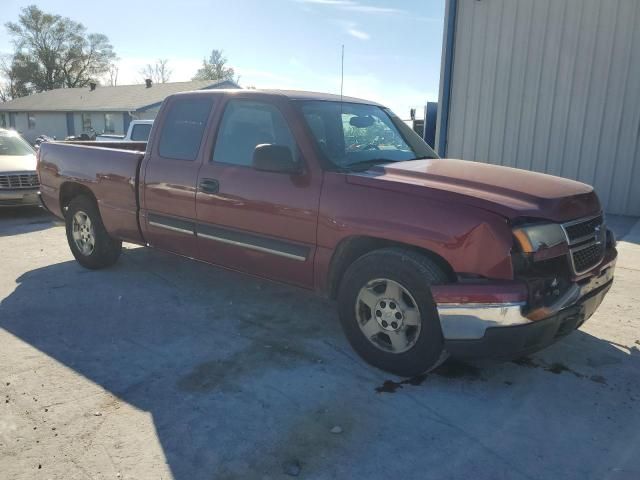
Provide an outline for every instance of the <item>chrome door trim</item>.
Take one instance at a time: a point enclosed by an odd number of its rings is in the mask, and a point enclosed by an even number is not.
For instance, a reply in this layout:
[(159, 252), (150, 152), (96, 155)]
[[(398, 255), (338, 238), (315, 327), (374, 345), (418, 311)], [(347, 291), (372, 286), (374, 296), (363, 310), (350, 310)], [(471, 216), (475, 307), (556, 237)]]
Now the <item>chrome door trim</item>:
[(301, 256), (281, 251), (246, 243), (228, 239), (211, 235), (205, 234), (198, 232), (197, 236), (202, 238), (240, 247), (271, 254), (288, 258), (299, 261), (306, 261), (306, 257)]
[(148, 214), (147, 217), (148, 225), (164, 229), (178, 233), (193, 235), (195, 234), (195, 225), (191, 222), (157, 214)]
[(310, 248), (304, 245), (251, 232), (247, 232), (223, 227), (199, 223), (196, 227), (196, 235), (202, 238), (239, 247), (270, 254), (294, 260), (303, 262), (307, 260), (309, 256)]

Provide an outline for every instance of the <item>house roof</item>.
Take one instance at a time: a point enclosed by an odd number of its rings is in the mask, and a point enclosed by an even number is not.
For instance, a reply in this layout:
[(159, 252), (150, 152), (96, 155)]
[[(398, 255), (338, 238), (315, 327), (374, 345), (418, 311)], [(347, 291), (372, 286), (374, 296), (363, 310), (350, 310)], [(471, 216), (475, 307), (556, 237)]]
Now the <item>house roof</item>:
[(207, 80), (199, 81), (161, 83), (154, 84), (148, 89), (145, 84), (114, 86), (97, 86), (92, 92), (89, 87), (56, 89), (18, 98), (0, 104), (0, 111), (10, 112), (87, 111), (139, 111), (159, 104), (169, 95), (185, 91), (220, 88), (239, 88), (235, 82), (229, 81), (216, 81)]

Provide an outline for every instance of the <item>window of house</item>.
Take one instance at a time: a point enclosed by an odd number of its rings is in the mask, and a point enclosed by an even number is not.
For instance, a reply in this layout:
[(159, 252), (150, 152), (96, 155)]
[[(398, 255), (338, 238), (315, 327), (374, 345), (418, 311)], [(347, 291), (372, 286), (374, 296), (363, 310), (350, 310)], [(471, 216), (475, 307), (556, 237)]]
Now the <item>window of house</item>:
[(213, 103), (213, 99), (201, 98), (185, 98), (187, 99), (174, 100), (169, 107), (163, 125), (159, 141), (159, 155), (168, 159), (194, 161), (198, 154), (206, 125)]
[(213, 161), (223, 163), (245, 166), (250, 166), (253, 162), (253, 154), (257, 145), (264, 144), (280, 145), (289, 147), (295, 159), (296, 146), (293, 136), (282, 114), (274, 105), (267, 103), (242, 100), (233, 100), (228, 103), (224, 113), (213, 156)]
[(86, 131), (92, 129), (91, 116), (89, 113), (82, 113), (81, 115), (82, 123), (82, 127), (83, 131)]
[(109, 113), (105, 113), (104, 116), (104, 133), (115, 133), (115, 129), (114, 122), (113, 114)]
[(0, 128), (6, 128), (6, 118), (4, 113), (0, 113)]
[(35, 115), (32, 113), (28, 113), (27, 115), (28, 125), (28, 129), (35, 129), (36, 125)]

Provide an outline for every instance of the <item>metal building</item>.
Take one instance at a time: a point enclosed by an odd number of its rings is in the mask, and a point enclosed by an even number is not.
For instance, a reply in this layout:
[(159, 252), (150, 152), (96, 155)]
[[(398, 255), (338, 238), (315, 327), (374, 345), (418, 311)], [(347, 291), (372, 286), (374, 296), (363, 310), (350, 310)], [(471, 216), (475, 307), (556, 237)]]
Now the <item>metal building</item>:
[(576, 179), (594, 185), (607, 212), (640, 216), (640, 0), (447, 0), (436, 138), (439, 155), (518, 167)]

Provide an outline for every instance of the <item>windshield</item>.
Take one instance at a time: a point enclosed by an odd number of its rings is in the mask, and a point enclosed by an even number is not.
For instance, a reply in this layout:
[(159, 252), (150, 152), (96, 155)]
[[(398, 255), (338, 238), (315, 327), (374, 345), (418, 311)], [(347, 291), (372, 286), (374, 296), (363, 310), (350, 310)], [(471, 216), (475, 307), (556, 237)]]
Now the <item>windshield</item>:
[(0, 156), (22, 156), (34, 154), (34, 152), (27, 142), (17, 135), (15, 134), (0, 132)]
[(327, 101), (300, 101), (300, 106), (306, 121), (321, 151), (330, 163), (341, 169), (350, 169), (369, 166), (373, 164), (412, 160), (420, 158), (437, 158), (437, 156), (425, 142), (388, 109), (373, 105)]

